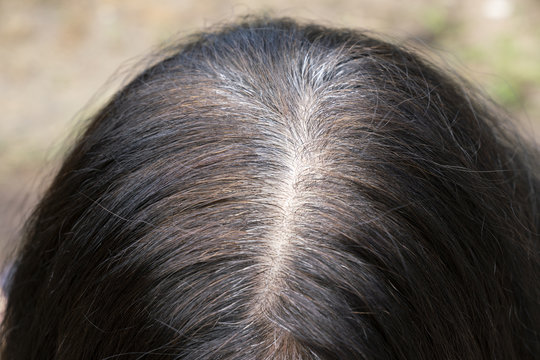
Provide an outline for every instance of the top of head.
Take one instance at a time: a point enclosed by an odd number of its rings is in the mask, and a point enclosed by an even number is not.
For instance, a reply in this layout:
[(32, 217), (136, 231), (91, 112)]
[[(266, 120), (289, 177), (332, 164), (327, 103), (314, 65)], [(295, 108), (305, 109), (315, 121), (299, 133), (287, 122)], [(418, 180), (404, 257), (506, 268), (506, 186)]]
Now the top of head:
[(189, 359), (396, 358), (523, 358), (535, 353), (538, 309), (533, 282), (538, 270), (538, 257), (526, 256), (538, 248), (538, 181), (508, 135), (501, 131), (496, 115), (449, 77), (405, 49), (358, 32), (300, 25), (290, 20), (257, 19), (198, 36), (125, 86), (96, 116), (71, 153), (30, 223), (11, 288), (5, 324), (5, 353), (10, 358), (115, 358), (122, 354)]

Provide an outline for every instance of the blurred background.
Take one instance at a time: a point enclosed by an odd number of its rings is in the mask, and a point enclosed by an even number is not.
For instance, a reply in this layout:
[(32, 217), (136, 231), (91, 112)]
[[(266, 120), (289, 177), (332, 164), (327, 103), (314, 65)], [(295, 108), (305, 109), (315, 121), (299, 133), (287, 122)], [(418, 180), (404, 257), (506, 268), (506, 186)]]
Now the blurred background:
[(248, 13), (288, 16), (340, 26), (369, 29), (384, 33), (398, 40), (424, 44), (432, 48), (457, 69), (482, 87), (512, 114), (522, 131), (540, 139), (540, 1), (536, 0), (393, 0), (163, 0), (0, 0), (0, 259), (7, 254), (21, 224), (48, 182), (80, 119), (93, 111), (120, 85), (123, 73), (151, 49), (169, 39), (203, 29), (215, 23), (226, 22)]

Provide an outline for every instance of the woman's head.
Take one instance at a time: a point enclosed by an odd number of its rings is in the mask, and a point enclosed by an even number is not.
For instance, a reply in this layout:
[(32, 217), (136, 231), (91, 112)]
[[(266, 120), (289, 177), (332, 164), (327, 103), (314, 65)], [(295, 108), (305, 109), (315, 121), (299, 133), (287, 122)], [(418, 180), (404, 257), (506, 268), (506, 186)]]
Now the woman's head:
[(119, 358), (244, 359), (532, 358), (539, 353), (539, 326), (539, 179), (532, 153), (504, 130), (498, 115), (464, 86), (407, 50), (359, 32), (296, 24), (290, 20), (255, 19), (196, 36), (138, 76), (98, 112), (74, 147), (30, 221), (13, 275), (4, 325), (4, 354), (7, 358), (108, 359)]

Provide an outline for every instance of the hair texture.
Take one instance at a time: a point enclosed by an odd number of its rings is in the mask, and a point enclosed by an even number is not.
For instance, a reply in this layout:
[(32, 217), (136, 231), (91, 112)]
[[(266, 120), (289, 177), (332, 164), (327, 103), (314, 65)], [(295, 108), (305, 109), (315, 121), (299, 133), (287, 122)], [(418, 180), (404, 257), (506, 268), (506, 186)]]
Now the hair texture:
[(132, 80), (95, 115), (72, 150), (28, 224), (9, 289), (2, 344), (4, 359), (531, 359), (540, 357), (539, 234), (539, 164), (534, 147), (529, 149), (504, 126), (504, 117), (454, 76), (447, 75), (411, 51), (361, 32), (300, 24), (288, 19), (249, 18), (209, 33), (200, 34), (167, 51), (165, 57)]

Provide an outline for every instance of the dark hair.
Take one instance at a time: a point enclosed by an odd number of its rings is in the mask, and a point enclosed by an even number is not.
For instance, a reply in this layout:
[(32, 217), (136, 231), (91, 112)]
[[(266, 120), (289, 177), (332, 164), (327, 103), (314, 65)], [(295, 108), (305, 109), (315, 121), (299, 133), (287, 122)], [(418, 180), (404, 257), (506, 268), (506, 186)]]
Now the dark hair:
[(3, 327), (3, 356), (7, 359), (121, 359), (128, 358), (233, 359), (524, 359), (540, 357), (539, 187), (538, 156), (507, 129), (503, 116), (459, 79), (446, 75), (411, 51), (360, 32), (262, 18), (253, 19), (196, 36), (128, 83), (94, 118), (69, 155), (29, 223), (15, 267)]

